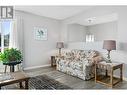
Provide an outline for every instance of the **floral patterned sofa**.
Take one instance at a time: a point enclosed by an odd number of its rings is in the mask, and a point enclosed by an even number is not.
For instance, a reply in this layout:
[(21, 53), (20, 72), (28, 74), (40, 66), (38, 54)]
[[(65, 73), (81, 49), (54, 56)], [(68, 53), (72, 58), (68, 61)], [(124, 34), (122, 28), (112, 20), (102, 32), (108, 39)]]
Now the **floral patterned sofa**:
[(87, 50), (89, 51), (83, 50), (70, 50), (72, 51), (65, 52), (61, 55), (63, 56), (59, 58), (57, 58), (57, 63), (56, 61), (57, 66), (57, 70), (58, 70), (67, 74), (78, 77), (84, 80), (88, 80), (94, 77), (94, 62), (93, 58), (98, 57), (96, 56), (100, 56), (99, 52), (94, 50)]

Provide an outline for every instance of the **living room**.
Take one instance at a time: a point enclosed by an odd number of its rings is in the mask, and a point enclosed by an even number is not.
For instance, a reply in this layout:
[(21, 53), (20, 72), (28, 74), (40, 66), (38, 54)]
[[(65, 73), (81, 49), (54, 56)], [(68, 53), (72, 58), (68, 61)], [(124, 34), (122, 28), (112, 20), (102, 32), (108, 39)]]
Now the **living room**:
[[(8, 47), (18, 48), (22, 52), (23, 60), (21, 64), (19, 64), (19, 68), (17, 69), (15, 64), (15, 72), (19, 70), (20, 71), (24, 71), (28, 76), (33, 78), (32, 83), (29, 78), (29, 89), (88, 89), (127, 89), (127, 73), (126, 71), (127, 67), (126, 62), (127, 64), (127, 51), (126, 47), (127, 37), (126, 38), (127, 30), (126, 26), (127, 22), (127, 17), (126, 19), (127, 14), (126, 12), (127, 6), (13, 6), (14, 10), (14, 16), (13, 20), (4, 20), (10, 23), (10, 37), (8, 43)], [(72, 68), (66, 70), (64, 65), (60, 64), (61, 59), (67, 59), (64, 64), (71, 64), (72, 59), (68, 59), (70, 63), (66, 63), (68, 60), (66, 57), (72, 58), (72, 56), (79, 57), (81, 55), (72, 55), (70, 52), (74, 50), (78, 50), (72, 53), (78, 52), (83, 53), (85, 50), (85, 55), (89, 54), (93, 56), (92, 54), (96, 54), (96, 50), (101, 55), (95, 56), (100, 59), (99, 62), (101, 61), (107, 63), (101, 60), (102, 59), (107, 58), (107, 60), (113, 62), (110, 64), (117, 63), (121, 63), (116, 68), (122, 70), (119, 75), (119, 71), (115, 72), (115, 76), (120, 76), (120, 82), (115, 85), (113, 84), (106, 85), (96, 81), (95, 75), (95, 71), (91, 78), (90, 73), (83, 71), (84, 72), (77, 71), (73, 72)], [(40, 75), (42, 79), (47, 77), (51, 78), (54, 83), (61, 85), (60, 87), (56, 86), (50, 87), (52, 85), (47, 83), (41, 84), (42, 86), (37, 87), (39, 85), (33, 84), (37, 82), (33, 79), (40, 79)], [(8, 85), (6, 86), (2, 84), (2, 89), (19, 89), (19, 86), (14, 86), (14, 84)], [(111, 51), (107, 47), (103, 47), (104, 41), (108, 41), (110, 45)], [(2, 31), (1, 33), (1, 51), (4, 51), (4, 44), (3, 46), (4, 41), (2, 38)], [(2, 74), (5, 70), (5, 65), (1, 64), (0, 71)], [(6, 70), (7, 74), (11, 71), (8, 65)], [(57, 65), (56, 67), (51, 66), (52, 61), (56, 60), (53, 64)], [(93, 68), (89, 68), (88, 72), (96, 70)], [(40, 33), (44, 34), (42, 37)], [(95, 63), (91, 62), (90, 65)], [(87, 54), (86, 51), (90, 51)], [(87, 61), (85, 57), (85, 63)], [(84, 60), (83, 62), (78, 65), (83, 64)], [(84, 64), (90, 64), (88, 62)], [(111, 72), (108, 72), (109, 76)], [(78, 66), (76, 64), (76, 69)], [(12, 70), (11, 74), (14, 71)], [(81, 73), (85, 73), (85, 75)], [(44, 87), (48, 84), (48, 86)], [(66, 56), (63, 58), (61, 57)], [(91, 56), (88, 57), (91, 58)], [(88, 69), (83, 69), (86, 70)], [(112, 82), (112, 77), (111, 80)]]

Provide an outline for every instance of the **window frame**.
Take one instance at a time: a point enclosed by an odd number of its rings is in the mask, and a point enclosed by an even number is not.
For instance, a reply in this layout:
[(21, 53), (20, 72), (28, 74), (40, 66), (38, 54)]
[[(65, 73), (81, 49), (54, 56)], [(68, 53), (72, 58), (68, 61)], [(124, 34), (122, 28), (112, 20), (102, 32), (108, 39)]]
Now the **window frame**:
[[(5, 47), (4, 44), (4, 32), (1, 30), (3, 30), (2, 26), (2, 22), (8, 21), (12, 22), (10, 24), (10, 32), (12, 31), (12, 25), (14, 20), (10, 19), (4, 19), (0, 20), (0, 30), (1, 36), (0, 34), (1, 38), (1, 48), (0, 46), (1, 51), (0, 52), (3, 52)], [(10, 33), (9, 33), (9, 34), (10, 34)]]

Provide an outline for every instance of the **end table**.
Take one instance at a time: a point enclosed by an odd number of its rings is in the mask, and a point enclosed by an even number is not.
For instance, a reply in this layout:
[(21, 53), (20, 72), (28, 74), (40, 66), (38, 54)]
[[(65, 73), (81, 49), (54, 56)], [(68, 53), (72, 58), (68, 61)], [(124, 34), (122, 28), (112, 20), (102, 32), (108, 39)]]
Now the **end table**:
[(55, 56), (51, 56), (51, 67), (55, 67), (56, 65), (56, 60)]
[[(112, 88), (114, 85), (122, 81), (123, 79), (123, 63), (107, 63), (99, 62), (101, 63), (96, 63), (95, 66), (95, 82), (97, 82), (103, 84)], [(118, 69), (120, 69), (120, 77), (119, 78), (114, 76), (114, 71)], [(103, 70), (105, 70), (105, 75), (103, 74), (99, 74), (99, 71), (97, 71), (98, 69)]]

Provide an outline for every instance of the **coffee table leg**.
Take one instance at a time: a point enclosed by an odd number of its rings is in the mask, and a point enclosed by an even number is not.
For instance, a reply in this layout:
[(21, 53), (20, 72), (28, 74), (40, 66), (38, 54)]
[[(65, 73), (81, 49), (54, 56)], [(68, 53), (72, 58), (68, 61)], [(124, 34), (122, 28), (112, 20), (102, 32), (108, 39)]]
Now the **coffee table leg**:
[(28, 80), (25, 80), (25, 89), (28, 89)]
[(23, 88), (22, 83), (23, 82), (19, 82), (20, 88)]

